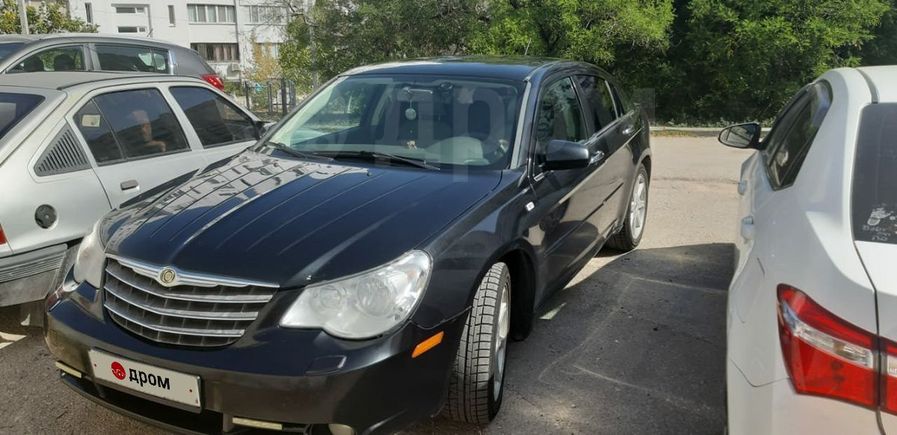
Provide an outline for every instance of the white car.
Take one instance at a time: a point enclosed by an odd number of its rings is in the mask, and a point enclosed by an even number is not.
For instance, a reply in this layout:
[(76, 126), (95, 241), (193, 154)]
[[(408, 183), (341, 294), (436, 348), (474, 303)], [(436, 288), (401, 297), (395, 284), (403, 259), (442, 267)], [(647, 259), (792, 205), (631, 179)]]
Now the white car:
[(204, 81), (192, 78), (161, 75), (85, 72), (41, 72), (1, 76), (0, 81), (0, 307), (42, 299), (58, 283), (76, 251), (76, 245), (99, 217), (124, 202), (157, 186), (237, 153), (256, 141), (263, 128), (263, 123)]
[(760, 125), (746, 124), (729, 127), (719, 135), (725, 145), (758, 150), (743, 165), (738, 191), (741, 195), (735, 274), (729, 290), (727, 365), (728, 432), (732, 434), (838, 434), (897, 433), (897, 183), (897, 66), (831, 70), (798, 92), (778, 116), (769, 134), (760, 142)]

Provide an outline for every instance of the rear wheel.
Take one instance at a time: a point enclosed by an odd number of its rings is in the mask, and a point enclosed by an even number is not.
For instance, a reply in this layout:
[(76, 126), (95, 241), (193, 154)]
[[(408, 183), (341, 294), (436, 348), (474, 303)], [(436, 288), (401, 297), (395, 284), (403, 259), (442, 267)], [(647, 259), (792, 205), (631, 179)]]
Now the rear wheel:
[(647, 216), (649, 179), (647, 171), (644, 166), (640, 164), (636, 173), (635, 181), (631, 192), (623, 227), (620, 231), (608, 240), (607, 246), (620, 251), (629, 251), (636, 248), (640, 242), (643, 234)]
[(480, 284), (474, 299), (473, 305), (464, 328), (453, 371), (450, 381), (447, 408), (450, 417), (455, 420), (475, 424), (486, 424), (494, 418), (500, 407), (502, 401), (508, 338), (510, 330), (510, 312), (511, 282), (508, 267), (503, 263), (496, 263), (489, 270)]

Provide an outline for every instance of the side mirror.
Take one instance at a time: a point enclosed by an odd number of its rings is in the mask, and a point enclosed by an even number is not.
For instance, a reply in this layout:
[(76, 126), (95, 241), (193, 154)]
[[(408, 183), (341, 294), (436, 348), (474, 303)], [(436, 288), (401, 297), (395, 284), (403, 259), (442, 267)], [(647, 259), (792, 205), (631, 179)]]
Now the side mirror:
[(735, 148), (744, 149), (760, 149), (760, 144), (761, 126), (757, 123), (746, 123), (727, 127), (721, 131), (718, 140), (724, 145)]
[(547, 146), (543, 168), (545, 170), (559, 170), (583, 168), (590, 164), (590, 154), (586, 145), (576, 142), (555, 139), (550, 141)]
[(257, 120), (254, 124), (256, 131), (256, 138), (258, 139), (262, 138), (275, 123), (269, 121), (261, 120)]

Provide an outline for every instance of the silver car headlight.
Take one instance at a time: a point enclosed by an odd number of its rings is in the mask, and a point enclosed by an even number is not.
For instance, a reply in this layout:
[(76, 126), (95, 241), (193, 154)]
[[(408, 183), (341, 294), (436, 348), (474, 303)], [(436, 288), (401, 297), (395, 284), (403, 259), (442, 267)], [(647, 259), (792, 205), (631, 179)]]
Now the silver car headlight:
[(320, 328), (329, 334), (340, 338), (353, 339), (373, 338), (389, 331), (404, 322), (415, 309), (427, 285), (432, 267), (432, 261), (429, 255), (422, 251), (410, 251), (393, 262), (349, 277), (310, 286), (303, 291), (281, 319), (280, 326), (291, 328)]
[(96, 288), (100, 288), (104, 272), (105, 262), (105, 249), (103, 245), (99, 234), (100, 222), (97, 222), (93, 227), (90, 233), (85, 236), (82, 240), (78, 250), (74, 265), (73, 276), (76, 282), (81, 283), (85, 281)]

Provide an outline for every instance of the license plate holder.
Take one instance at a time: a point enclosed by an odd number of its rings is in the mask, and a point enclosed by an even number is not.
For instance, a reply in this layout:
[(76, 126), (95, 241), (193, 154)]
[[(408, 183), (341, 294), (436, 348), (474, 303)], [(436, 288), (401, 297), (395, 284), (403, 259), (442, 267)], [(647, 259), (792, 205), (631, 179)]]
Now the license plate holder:
[(191, 408), (200, 408), (200, 377), (139, 362), (92, 349), (87, 352), (93, 369), (93, 378), (118, 387), (124, 390), (137, 392), (147, 396), (177, 403)]

